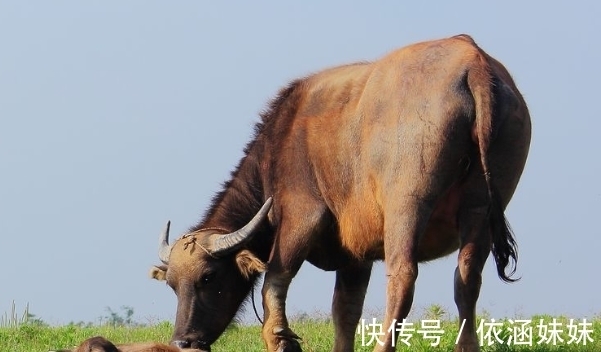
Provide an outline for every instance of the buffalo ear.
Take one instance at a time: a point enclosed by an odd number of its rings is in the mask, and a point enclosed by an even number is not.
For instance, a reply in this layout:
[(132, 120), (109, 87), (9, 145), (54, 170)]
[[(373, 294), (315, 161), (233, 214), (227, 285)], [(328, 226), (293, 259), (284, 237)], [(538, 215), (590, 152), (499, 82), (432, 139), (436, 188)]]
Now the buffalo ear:
[(154, 279), (160, 281), (164, 281), (166, 278), (167, 265), (160, 265), (158, 266), (152, 266), (149, 273), (149, 276)]
[(252, 275), (264, 272), (266, 269), (266, 265), (258, 258), (248, 250), (241, 250), (236, 256), (236, 262), (239, 269), (242, 275), (248, 280)]

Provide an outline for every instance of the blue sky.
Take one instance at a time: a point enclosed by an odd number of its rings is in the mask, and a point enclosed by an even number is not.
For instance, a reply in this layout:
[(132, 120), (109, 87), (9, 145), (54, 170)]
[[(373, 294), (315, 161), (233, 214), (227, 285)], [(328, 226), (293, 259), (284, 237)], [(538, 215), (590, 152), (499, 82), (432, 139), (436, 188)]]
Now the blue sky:
[[(533, 137), (529, 159), (521, 182), (507, 212), (519, 244), (518, 284), (501, 283), (490, 260), (486, 268), (478, 309), (489, 311), (492, 317), (512, 317), (542, 313), (579, 318), (601, 313), (597, 280), (600, 234), (596, 221), (601, 215), (599, 120), (601, 5), (596, 1), (487, 3), (459, 1), (448, 4), (393, 4), (389, 2), (358, 4), (335, 0), (321, 5), (260, 1), (249, 4), (234, 3), (134, 1), (120, 2), (30, 1), (0, 1), (0, 261), (3, 271), (0, 283), (0, 314), (9, 310), (14, 299), (19, 309), (29, 303), (32, 312), (52, 324), (95, 320), (106, 313), (105, 307), (132, 306), (139, 321), (174, 319), (176, 296), (163, 284), (147, 278), (148, 267), (157, 262), (157, 235), (167, 219), (172, 220), (172, 233), (180, 234), (197, 221), (239, 160), (259, 115), (280, 87), (295, 78), (334, 65), (377, 58), (399, 46), (468, 32), (485, 50), (508, 66), (529, 105), (533, 122)], [(322, 272), (306, 264), (293, 282), (288, 301), (289, 312), (329, 312), (335, 274)], [(447, 258), (420, 266), (414, 310), (440, 303), (455, 315), (452, 290), (456, 253)], [(386, 282), (382, 263), (373, 273), (366, 303), (366, 318), (384, 307)]]

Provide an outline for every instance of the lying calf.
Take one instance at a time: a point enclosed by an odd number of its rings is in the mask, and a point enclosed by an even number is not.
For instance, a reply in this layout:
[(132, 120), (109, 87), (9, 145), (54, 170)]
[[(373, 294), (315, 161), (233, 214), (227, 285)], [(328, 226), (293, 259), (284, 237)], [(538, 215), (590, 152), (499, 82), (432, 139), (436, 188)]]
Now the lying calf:
[(97, 336), (88, 339), (83, 342), (76, 348), (72, 350), (64, 350), (48, 351), (51, 352), (185, 352), (183, 351), (190, 352), (200, 351), (201, 350), (189, 349), (180, 349), (176, 347), (154, 342), (146, 343), (140, 343), (122, 344), (116, 345), (101, 336)]

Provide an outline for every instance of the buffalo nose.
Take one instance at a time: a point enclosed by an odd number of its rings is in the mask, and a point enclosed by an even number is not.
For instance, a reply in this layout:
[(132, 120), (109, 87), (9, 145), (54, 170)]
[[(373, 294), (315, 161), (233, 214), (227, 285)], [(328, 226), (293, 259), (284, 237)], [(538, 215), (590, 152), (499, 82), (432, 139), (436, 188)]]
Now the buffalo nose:
[(171, 345), (175, 346), (181, 349), (183, 348), (187, 348), (191, 347), (191, 343), (189, 341), (179, 340), (175, 340), (171, 342)]

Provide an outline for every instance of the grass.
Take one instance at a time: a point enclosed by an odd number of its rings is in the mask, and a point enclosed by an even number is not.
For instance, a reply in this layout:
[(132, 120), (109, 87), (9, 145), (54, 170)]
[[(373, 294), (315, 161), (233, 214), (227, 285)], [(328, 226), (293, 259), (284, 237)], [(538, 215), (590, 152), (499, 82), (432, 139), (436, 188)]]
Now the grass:
[(169, 323), (162, 323), (154, 326), (129, 328), (127, 327), (115, 327), (107, 325), (103, 326), (87, 326), (69, 325), (58, 327), (51, 327), (42, 325), (30, 324), (26, 324), (16, 327), (4, 328), (0, 328), (0, 351), (13, 352), (26, 352), (45, 351), (62, 348), (71, 348), (77, 345), (87, 338), (98, 335), (103, 336), (114, 342), (122, 343), (140, 341), (138, 342), (151, 341), (168, 341), (172, 330), (172, 325)]
[(29, 304), (27, 304), (24, 310), (23, 314), (18, 314), (16, 308), (15, 301), (12, 301), (11, 308), (10, 312), (7, 312), (1, 315), (0, 316), (0, 327), (16, 327), (20, 325), (28, 323), (31, 316), (29, 312)]
[[(164, 322), (152, 326), (120, 327), (107, 325), (101, 326), (86, 326), (74, 324), (56, 327), (30, 323), (0, 327), (0, 351), (21, 352), (46, 351), (61, 348), (71, 348), (87, 338), (97, 335), (101, 335), (116, 343), (158, 341), (156, 342), (168, 342), (173, 328), (172, 323)], [(549, 330), (554, 317), (546, 316), (535, 316), (531, 318), (533, 346), (510, 346), (496, 342), (489, 346), (482, 347), (483, 352), (533, 351), (538, 352), (563, 351), (601, 351), (601, 318), (597, 317), (592, 320), (590, 337), (595, 341), (585, 344), (567, 344), (570, 319), (555, 317), (556, 321), (562, 325), (557, 327), (563, 330), (559, 335), (565, 340), (556, 346), (548, 343), (537, 345), (536, 341), (539, 339), (538, 323), (541, 318)], [(303, 338), (301, 343), (303, 351), (310, 352), (330, 351), (333, 341), (333, 324), (327, 319), (314, 319), (305, 317), (292, 323), (292, 329)], [(240, 326), (234, 325), (228, 329), (224, 335), (213, 346), (213, 351), (264, 351), (264, 346), (261, 339), (260, 326)], [(434, 348), (429, 345), (432, 340), (423, 339), (418, 333), (414, 332), (410, 340), (411, 346), (397, 349), (401, 351), (452, 351), (459, 327), (457, 323), (448, 319), (442, 319), (439, 328), (445, 331), (441, 336), (440, 345)], [(508, 329), (515, 326), (504, 320), (498, 328), (498, 337), (506, 343), (511, 335)], [(374, 346), (361, 346), (361, 334), (356, 334), (356, 351), (372, 351)], [(371, 319), (366, 319), (363, 326), (366, 340), (370, 337), (369, 333), (373, 327)], [(488, 327), (494, 326), (490, 319), (484, 319), (484, 335)], [(413, 328), (418, 330), (423, 320), (415, 320)], [(580, 318), (573, 323), (581, 323)]]

